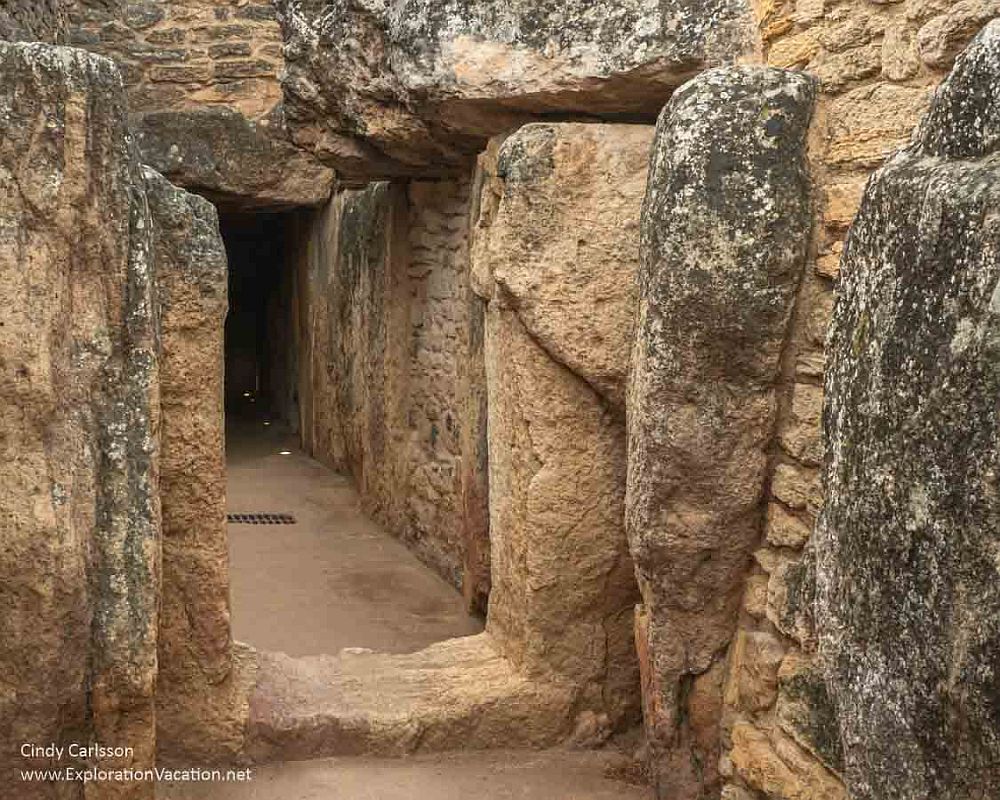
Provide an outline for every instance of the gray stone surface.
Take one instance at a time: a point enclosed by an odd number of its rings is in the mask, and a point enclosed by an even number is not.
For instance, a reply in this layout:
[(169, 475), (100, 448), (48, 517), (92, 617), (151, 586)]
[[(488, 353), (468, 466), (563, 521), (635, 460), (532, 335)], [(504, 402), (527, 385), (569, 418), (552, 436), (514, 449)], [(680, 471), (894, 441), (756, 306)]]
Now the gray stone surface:
[(66, 31), (66, 20), (64, 0), (0, 0), (0, 40), (15, 41), (37, 41), (55, 43), (63, 41)]
[(658, 125), (641, 225), (640, 300), (627, 401), (629, 450), (626, 526), (643, 596), (637, 634), (644, 675), (644, 709), (659, 797), (700, 798), (717, 789), (721, 666), (735, 626), (746, 574), (763, 525), (762, 503), (777, 407), (776, 387), (796, 291), (803, 271), (810, 230), (810, 186), (805, 161), (805, 141), (816, 92), (810, 79), (800, 74), (773, 69), (732, 67), (708, 71), (679, 89), (665, 108)]
[(960, 800), (1000, 796), (1000, 581), (997, 576), (1000, 541), (1000, 241), (1000, 23), (993, 23), (978, 36), (939, 91), (913, 145), (896, 156), (870, 181), (841, 266), (842, 284), (831, 333), (824, 427), (828, 448), (825, 476), (827, 498), (817, 531), (818, 628), (831, 691), (838, 709), (849, 791), (853, 800), (937, 798)]
[(176, 184), (200, 192), (225, 209), (281, 208), (319, 205), (329, 198), (334, 178), (332, 170), (319, 164), (311, 155), (296, 148), (288, 141), (280, 112), (261, 122), (253, 122), (232, 108), (211, 108), (152, 112), (136, 115), (133, 120), (142, 161)]
[(749, 48), (753, 26), (746, 0), (568, 0), (446, 0), (332, 0), (278, 0), (285, 35), (288, 69), (284, 84), (293, 134), (349, 178), (442, 174), (466, 170), (489, 136), (511, 129), (540, 115), (634, 116), (652, 120), (674, 87), (708, 66), (731, 63)]

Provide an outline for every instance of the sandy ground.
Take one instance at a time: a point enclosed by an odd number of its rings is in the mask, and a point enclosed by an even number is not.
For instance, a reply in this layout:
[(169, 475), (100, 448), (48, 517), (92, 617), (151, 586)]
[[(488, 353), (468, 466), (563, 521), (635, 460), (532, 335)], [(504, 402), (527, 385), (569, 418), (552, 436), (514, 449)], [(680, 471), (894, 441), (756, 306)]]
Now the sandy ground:
[(467, 616), (460, 594), (425, 565), (402, 544), (360, 512), (357, 495), (349, 480), (306, 456), (297, 448), (297, 440), (274, 426), (264, 427), (261, 421), (244, 419), (231, 423), (228, 432), (228, 508), (231, 513), (284, 512), (295, 514), (297, 525), (229, 524), (233, 636), (262, 650), (281, 651), (294, 656), (336, 653), (344, 647), (362, 647), (384, 652), (412, 652), (440, 640), (479, 633), (483, 622)]
[(531, 752), (490, 751), (481, 753), (446, 754), (394, 760), (385, 759), (351, 758), (289, 763), (256, 769), (250, 783), (192, 784), (158, 787), (157, 797), (161, 800), (648, 800), (651, 796), (649, 788), (630, 784), (607, 776), (613, 757), (607, 754), (561, 751)]

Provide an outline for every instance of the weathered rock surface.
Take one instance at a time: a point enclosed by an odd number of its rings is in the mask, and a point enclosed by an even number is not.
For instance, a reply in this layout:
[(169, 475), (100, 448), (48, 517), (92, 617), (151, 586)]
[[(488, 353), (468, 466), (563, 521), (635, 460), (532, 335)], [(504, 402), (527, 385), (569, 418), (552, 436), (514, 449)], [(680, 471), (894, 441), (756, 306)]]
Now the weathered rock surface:
[(980, 34), (939, 91), (913, 145), (897, 155), (870, 181), (841, 265), (842, 283), (831, 334), (824, 428), (828, 445), (825, 479), (827, 498), (817, 531), (818, 628), (830, 686), (839, 716), (848, 788), (852, 798), (980, 798), (1000, 794), (1000, 734), (997, 691), (1000, 644), (1000, 584), (997, 579), (1000, 361), (1000, 231), (996, 211), (1000, 206), (1000, 23), (993, 23)]
[(315, 334), (301, 338), (303, 442), (311, 455), (354, 477), (364, 509), (457, 587), (465, 584), (468, 569), (469, 603), (482, 603), (487, 508), (481, 494), (486, 469), (480, 406), (473, 396), (483, 390), (471, 350), (479, 302), (470, 291), (468, 270), (469, 180), (370, 185), (367, 189), (341, 191), (318, 213), (297, 215), (292, 238), (303, 243), (293, 255), (303, 320)]
[(147, 166), (144, 179), (152, 223), (157, 305), (161, 329), (161, 490), (163, 529), (157, 713), (158, 751), (164, 759), (205, 764), (232, 758), (242, 748), (247, 706), (247, 676), (242, 674), (246, 659), (234, 659), (229, 614), (228, 543), (226, 525), (223, 396), (223, 328), (227, 305), (227, 264), (216, 211), (208, 201), (177, 188)]
[(493, 583), (487, 627), (503, 653), (529, 674), (574, 683), (581, 697), (579, 710), (589, 712), (603, 735), (638, 711), (638, 675), (631, 635), (631, 613), (638, 594), (622, 524), (625, 480), (624, 379), (635, 298), (634, 276), (638, 266), (638, 218), (645, 186), (652, 126), (536, 124), (524, 127), (501, 144), (495, 142), (480, 164), (484, 179), (472, 249), (475, 289), (489, 301), (486, 322), (486, 367), (489, 396), (490, 520)]
[(37, 41), (55, 43), (63, 41), (65, 34), (66, 20), (64, 0), (0, 0), (0, 40), (13, 41)]
[[(134, 759), (95, 761), (94, 766), (149, 767), (153, 760), (160, 510), (157, 489), (157, 360), (149, 216), (137, 161), (128, 139), (125, 101), (120, 77), (112, 62), (74, 50), (49, 46), (0, 43), (0, 291), (7, 305), (0, 326), (0, 473), (3, 546), (0, 550), (0, 666), (0, 754), (4, 786), (16, 786), (17, 797), (82, 797), (82, 784), (21, 783), (8, 769), (50, 765), (17, 759), (21, 743), (87, 742), (93, 736), (104, 745), (134, 747)], [(152, 786), (108, 783), (94, 791), (93, 797), (152, 797)]]
[(169, 110), (136, 115), (133, 121), (142, 160), (178, 185), (197, 190), (225, 209), (250, 210), (257, 208), (279, 209), (287, 207), (320, 205), (329, 198), (334, 181), (333, 172), (287, 141), (281, 114), (276, 114), (266, 120), (256, 122), (229, 108), (217, 107), (191, 110)]
[(540, 747), (553, 745), (565, 738), (572, 722), (573, 692), (566, 686), (532, 680), (519, 673), (508, 660), (498, 654), (489, 634), (448, 640), (412, 654), (396, 655), (346, 650), (337, 655), (293, 659), (283, 654), (263, 655), (251, 702), (247, 755), (256, 762), (364, 754), (401, 756), (417, 752), (498, 747)]
[(634, 115), (652, 119), (672, 89), (705, 67), (733, 62), (751, 46), (752, 23), (745, 0), (714, 0), (708, 4), (688, 0), (608, 2), (504, 0), (431, 2), (418, 0), (373, 3), (362, 0), (280, 0), (279, 5), (285, 37), (288, 68), (284, 86), (293, 135), (348, 178), (441, 174), (465, 170), (489, 138), (539, 115)]
[(799, 74), (759, 67), (710, 70), (679, 89), (665, 108), (658, 125), (642, 222), (639, 312), (629, 385), (627, 532), (644, 600), (636, 628), (643, 676), (645, 714), (659, 796), (680, 800), (717, 792), (722, 663), (733, 632), (750, 559), (763, 530), (763, 497), (776, 418), (776, 391), (792, 307), (803, 269), (810, 229), (809, 183), (804, 158), (805, 138), (815, 96), (811, 80)]
[(514, 308), (522, 324), (550, 357), (581, 377), (614, 408), (624, 410), (625, 379), (632, 336), (632, 317), (637, 295), (635, 276), (638, 267), (639, 211), (645, 186), (653, 127), (645, 125), (551, 124), (538, 123), (525, 126), (502, 143), (494, 143), (487, 171), (493, 173), (485, 185), (480, 203), (473, 252), (474, 282), (483, 297)]

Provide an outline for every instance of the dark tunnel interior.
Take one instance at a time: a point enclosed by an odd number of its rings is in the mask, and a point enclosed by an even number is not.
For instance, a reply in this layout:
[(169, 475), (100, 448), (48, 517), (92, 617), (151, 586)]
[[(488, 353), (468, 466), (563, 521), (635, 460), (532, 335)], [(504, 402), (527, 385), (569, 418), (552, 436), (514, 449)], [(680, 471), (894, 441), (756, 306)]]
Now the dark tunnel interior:
[(270, 419), (278, 420), (294, 430), (297, 426), (297, 388), (295, 378), (294, 330), (292, 320), (292, 283), (287, 261), (288, 215), (276, 213), (222, 213), (220, 217), (220, 227), (227, 253), (228, 266), (229, 310), (225, 326), (225, 402), (227, 417)]

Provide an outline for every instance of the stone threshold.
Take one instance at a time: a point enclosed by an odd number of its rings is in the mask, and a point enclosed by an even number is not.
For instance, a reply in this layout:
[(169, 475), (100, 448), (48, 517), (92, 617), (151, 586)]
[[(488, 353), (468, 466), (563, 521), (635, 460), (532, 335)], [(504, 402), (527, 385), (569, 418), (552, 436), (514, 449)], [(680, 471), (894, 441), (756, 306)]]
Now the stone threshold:
[(572, 729), (575, 693), (570, 687), (529, 678), (517, 672), (513, 664), (498, 653), (488, 632), (483, 634), (444, 641), (412, 654), (396, 655), (348, 648), (335, 656), (292, 657), (274, 653), (260, 653), (255, 687), (251, 694), (245, 756), (254, 763), (312, 759), (351, 755), (403, 756), (419, 752), (499, 748), (542, 748), (564, 742)]

